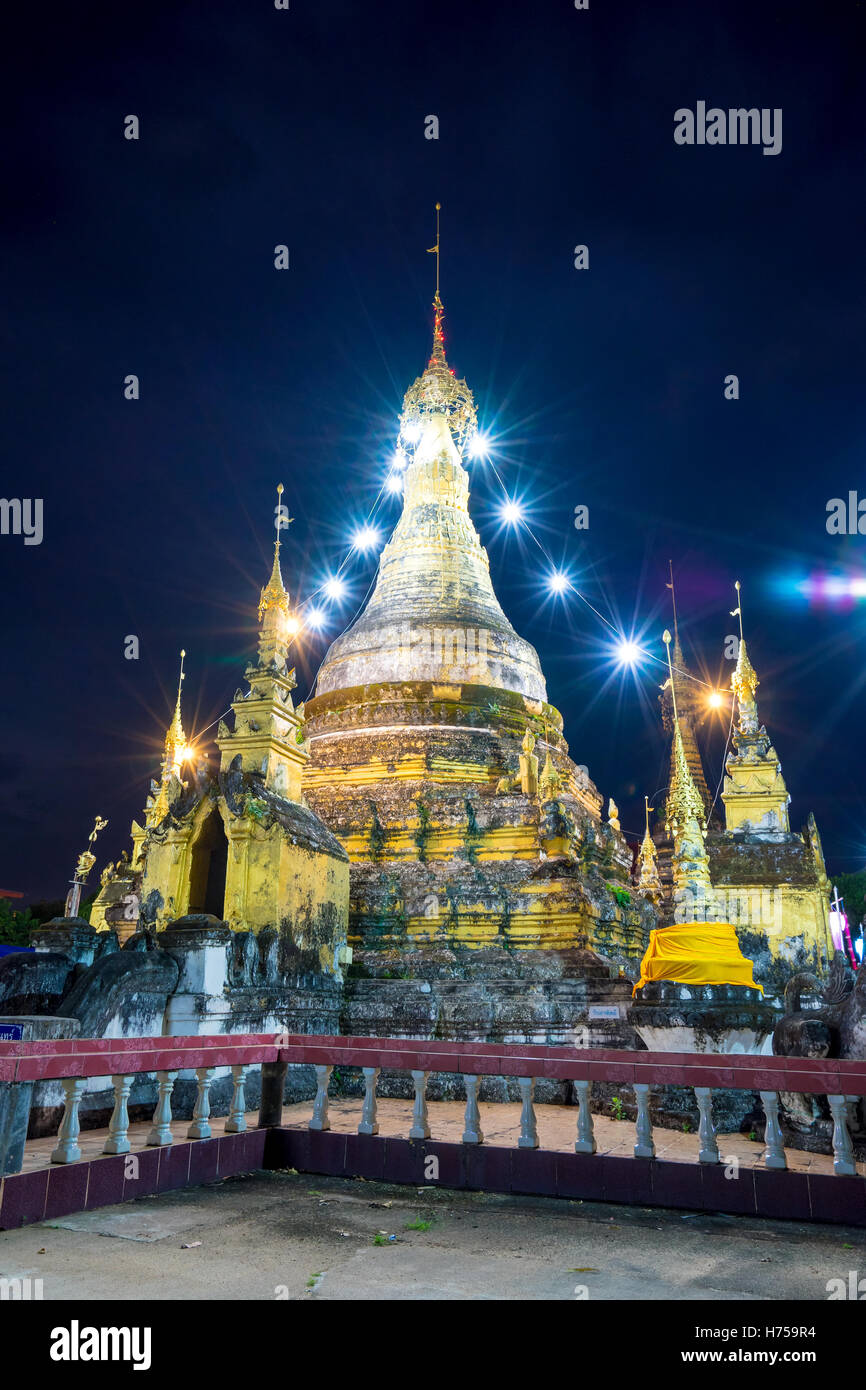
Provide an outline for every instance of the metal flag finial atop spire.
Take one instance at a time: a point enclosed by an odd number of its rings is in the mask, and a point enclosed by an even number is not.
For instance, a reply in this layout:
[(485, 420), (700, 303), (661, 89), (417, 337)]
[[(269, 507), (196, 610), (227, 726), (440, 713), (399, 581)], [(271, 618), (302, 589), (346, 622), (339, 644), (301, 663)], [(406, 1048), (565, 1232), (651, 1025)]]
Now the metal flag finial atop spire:
[(180, 650), (180, 666), (176, 705), (176, 709), (179, 716), (181, 702), (182, 684), (185, 677), (184, 666), (184, 661), (186, 653), (184, 649)]
[(440, 216), (441, 204), (437, 201), (436, 208), (436, 242), (434, 246), (428, 249), (428, 254), (435, 254), (436, 260), (436, 286), (433, 304), (434, 310), (434, 333), (433, 350), (430, 363), (437, 362), (445, 363), (444, 336), (442, 325), (444, 314), (444, 309), (440, 295)]
[(676, 603), (675, 586), (672, 565), (672, 560), (669, 559), (669, 565), (670, 581), (666, 586), (671, 590), (672, 598), (673, 619), (675, 652), (680, 649), (678, 630), (678, 619)]
[(743, 631), (741, 585), (738, 579), (734, 584), (738, 595), (738, 607), (730, 615), (739, 617), (740, 637), (736, 667), (731, 680), (731, 686), (736, 697), (739, 714), (739, 728), (742, 733), (756, 734), (759, 729), (756, 695), (757, 686), (760, 682), (749, 658)]
[(739, 620), (740, 636), (741, 643), (743, 639), (742, 605), (741, 592), (741, 585), (738, 579), (734, 586), (737, 592), (738, 598), (738, 604), (735, 610), (731, 610), (731, 616), (737, 616)]

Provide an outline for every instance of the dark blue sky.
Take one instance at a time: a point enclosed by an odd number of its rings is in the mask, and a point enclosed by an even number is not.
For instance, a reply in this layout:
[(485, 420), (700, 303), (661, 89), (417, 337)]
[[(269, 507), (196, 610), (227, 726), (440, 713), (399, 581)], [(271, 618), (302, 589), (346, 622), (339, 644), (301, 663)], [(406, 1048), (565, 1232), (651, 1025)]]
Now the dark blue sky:
[[(293, 517), (283, 570), (293, 594), (316, 588), (373, 502), (392, 450), (402, 395), (429, 354), (434, 201), (442, 200), (442, 282), (449, 360), (473, 387), (508, 488), (525, 498), (540, 536), (594, 603), (656, 646), (668, 617), (667, 559), (674, 559), (684, 638), (692, 658), (718, 677), (736, 577), (742, 581), (762, 718), (773, 735), (792, 796), (793, 826), (814, 809), (833, 869), (856, 869), (866, 861), (863, 706), (865, 606), (811, 605), (795, 586), (807, 575), (863, 575), (866, 537), (832, 538), (825, 530), (827, 500), (866, 487), (864, 466), (864, 157), (862, 4), (657, 4), (487, 3), (296, 0), (287, 13), (260, 3), (48, 8), (36, 11), (8, 51), (4, 132), (4, 496), (44, 498), (43, 544), (0, 536), (4, 607), (0, 886), (59, 897), (97, 810), (111, 819), (100, 857), (119, 854), (158, 762), (182, 645), (187, 649), (186, 728), (193, 733), (225, 711), (255, 642), (255, 604), (269, 564), (274, 484), (282, 480)], [(620, 805), (625, 829), (642, 829), (642, 797), (663, 783), (657, 669), (606, 684), (606, 633), (579, 601), (546, 601), (540, 552), (498, 529), (495, 482), (477, 466), (471, 503), (505, 611), (537, 647), (574, 756)], [(783, 152), (767, 158), (758, 147), (677, 147), (674, 110), (699, 102), (783, 110)], [(705, 748), (710, 786), (719, 779), (724, 736), (719, 718)], [(339, 621), (302, 656), (302, 695)], [(373, 574), (368, 560), (355, 566), (347, 622)], [(573, 530), (574, 504), (590, 506), (590, 531)], [(140, 375), (141, 400), (123, 400), (125, 374)], [(291, 270), (273, 269), (275, 244), (290, 246)], [(723, 399), (725, 374), (739, 375), (741, 400)], [(127, 113), (141, 118), (140, 141), (122, 138)], [(589, 244), (590, 270), (573, 269), (575, 244)], [(142, 642), (138, 663), (122, 656), (128, 633)], [(424, 139), (426, 115), (440, 117), (440, 140)]]

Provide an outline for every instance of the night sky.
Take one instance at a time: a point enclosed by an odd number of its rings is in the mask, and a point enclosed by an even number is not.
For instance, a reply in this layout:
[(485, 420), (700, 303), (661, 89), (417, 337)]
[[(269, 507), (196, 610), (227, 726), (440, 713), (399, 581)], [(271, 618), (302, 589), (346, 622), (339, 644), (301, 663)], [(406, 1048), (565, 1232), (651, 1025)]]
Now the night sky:
[[(673, 560), (686, 659), (714, 681), (731, 677), (722, 653), (739, 577), (760, 708), (792, 794), (792, 828), (814, 810), (833, 872), (866, 864), (863, 715), (866, 602), (808, 597), (802, 581), (864, 576), (866, 536), (828, 536), (826, 502), (865, 487), (863, 5), (589, 3), (383, 0), (292, 0), (289, 12), (257, 3), (38, 6), (6, 50), (2, 256), (5, 283), (3, 496), (44, 499), (43, 544), (1, 535), (3, 641), (0, 887), (59, 898), (97, 812), (109, 816), (96, 871), (124, 848), (159, 764), (182, 645), (188, 651), (184, 725), (194, 735), (226, 710), (255, 646), (255, 607), (270, 564), (276, 483), (283, 481), (292, 517), (282, 568), (292, 595), (307, 596), (338, 563), (377, 495), (394, 448), (401, 397), (430, 354), (435, 201), (442, 201), (442, 291), (449, 362), (472, 386), (508, 492), (522, 498), (541, 541), (596, 607), (656, 652), (670, 616), (667, 566)], [(574, 758), (619, 805), (625, 831), (642, 832), (644, 799), (666, 780), (657, 702), (661, 666), (615, 672), (609, 633), (577, 598), (550, 599), (541, 551), (499, 522), (500, 491), (487, 464), (474, 464), (471, 504), (502, 604), (518, 631), (536, 646)], [(674, 111), (697, 105), (783, 109), (783, 151), (674, 144)], [(328, 645), (352, 617), (375, 571), (375, 554), (350, 566), (351, 596), (298, 658), (302, 698)], [(715, 791), (728, 724), (716, 713), (703, 731), (707, 780)], [(140, 376), (141, 400), (124, 400), (126, 374)], [(590, 507), (589, 531), (573, 528), (575, 505)], [(573, 268), (575, 245), (589, 245), (589, 270)], [(275, 245), (289, 246), (290, 270), (274, 269)], [(140, 140), (124, 139), (126, 115), (140, 117)], [(740, 400), (723, 398), (727, 374), (739, 376)], [(123, 658), (128, 634), (140, 637), (140, 660)], [(388, 501), (382, 539), (398, 517), (399, 501)], [(439, 140), (424, 139), (428, 114), (440, 118)]]

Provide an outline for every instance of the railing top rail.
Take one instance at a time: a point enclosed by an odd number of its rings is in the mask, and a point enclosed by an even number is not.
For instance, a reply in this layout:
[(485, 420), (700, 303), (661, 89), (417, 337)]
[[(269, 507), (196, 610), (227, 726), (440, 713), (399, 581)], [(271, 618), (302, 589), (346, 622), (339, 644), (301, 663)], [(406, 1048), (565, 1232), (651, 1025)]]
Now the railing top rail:
[(254, 1065), (281, 1060), (298, 1064), (341, 1065), (488, 1075), (523, 1075), (559, 1080), (595, 1080), (620, 1083), (676, 1084), (720, 1088), (834, 1094), (866, 1095), (866, 1062), (772, 1057), (758, 1054), (688, 1054), (534, 1045), (530, 1046), (298, 1034), (219, 1035), (125, 1039), (76, 1039), (31, 1043), (0, 1043), (0, 1081), (28, 1081), (193, 1069), (202, 1066)]

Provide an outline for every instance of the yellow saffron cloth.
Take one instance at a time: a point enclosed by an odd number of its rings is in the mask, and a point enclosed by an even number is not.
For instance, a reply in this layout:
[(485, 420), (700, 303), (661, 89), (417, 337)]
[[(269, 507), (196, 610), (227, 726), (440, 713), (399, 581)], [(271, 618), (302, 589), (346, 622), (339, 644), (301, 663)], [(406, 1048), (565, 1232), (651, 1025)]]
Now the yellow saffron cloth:
[(753, 963), (741, 953), (734, 925), (726, 923), (688, 923), (651, 930), (649, 945), (641, 963), (639, 980), (633, 990), (633, 995), (648, 982), (667, 980), (691, 984), (720, 984), (741, 985), (764, 991), (753, 979)]

